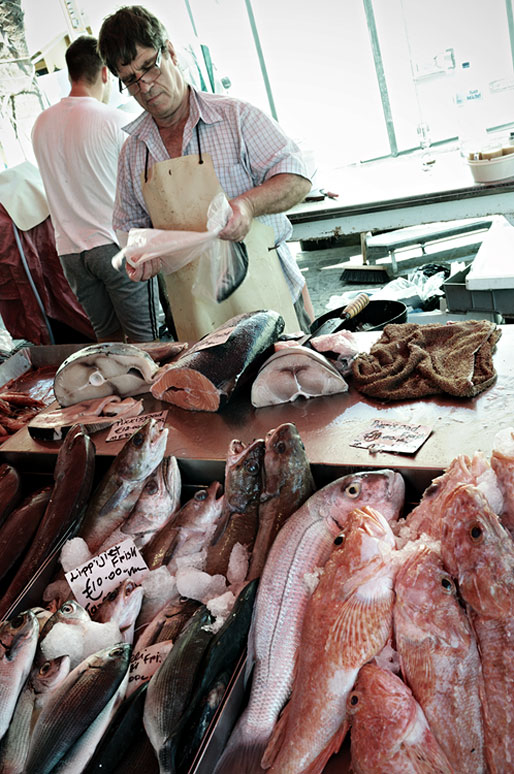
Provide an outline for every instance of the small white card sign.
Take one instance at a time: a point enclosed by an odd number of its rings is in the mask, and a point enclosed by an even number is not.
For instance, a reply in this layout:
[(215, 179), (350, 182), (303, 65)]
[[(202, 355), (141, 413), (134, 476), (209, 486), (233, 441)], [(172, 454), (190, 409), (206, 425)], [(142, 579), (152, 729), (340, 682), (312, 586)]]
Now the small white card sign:
[(114, 590), (126, 579), (130, 578), (136, 582), (142, 579), (149, 571), (147, 566), (139, 551), (130, 537), (128, 539), (111, 547), (104, 552), (95, 556), (75, 569), (65, 573), (66, 578), (78, 603), (82, 605), (91, 615), (96, 611), (107, 594)]
[(385, 451), (410, 454), (415, 453), (431, 434), (432, 428), (425, 426), (378, 419), (373, 421), (369, 427), (354, 440), (349, 445), (359, 448), (367, 449), (371, 452), (380, 452)]
[(112, 425), (106, 438), (106, 442), (122, 440), (130, 437), (151, 417), (155, 419), (164, 426), (168, 410), (163, 411), (143, 414), (133, 417), (118, 420)]
[(158, 642), (143, 649), (134, 651), (131, 657), (129, 668), (129, 676), (126, 694), (126, 698), (143, 683), (149, 680), (165, 660), (173, 645), (172, 641), (166, 641), (162, 642)]

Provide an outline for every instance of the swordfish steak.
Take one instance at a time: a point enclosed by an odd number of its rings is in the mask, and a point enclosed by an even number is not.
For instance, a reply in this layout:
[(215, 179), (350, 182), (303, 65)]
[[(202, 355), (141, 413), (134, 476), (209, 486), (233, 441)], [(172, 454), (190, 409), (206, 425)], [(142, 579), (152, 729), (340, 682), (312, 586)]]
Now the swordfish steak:
[(237, 387), (243, 383), (261, 358), (267, 353), (284, 329), (284, 320), (279, 314), (271, 310), (246, 313), (233, 317), (216, 330), (202, 338), (175, 362), (162, 368), (155, 378), (151, 392), (156, 398), (190, 410), (216, 412), (228, 402)]

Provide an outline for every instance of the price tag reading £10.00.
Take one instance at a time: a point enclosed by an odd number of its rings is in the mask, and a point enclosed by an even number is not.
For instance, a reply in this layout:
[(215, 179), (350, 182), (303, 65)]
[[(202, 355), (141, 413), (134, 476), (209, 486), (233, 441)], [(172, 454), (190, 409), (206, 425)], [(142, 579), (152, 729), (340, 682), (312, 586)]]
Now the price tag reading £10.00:
[(70, 586), (77, 601), (93, 616), (105, 597), (126, 579), (130, 578), (137, 583), (148, 573), (148, 567), (131, 538), (117, 544), (102, 553), (95, 556), (72, 571), (65, 573), (66, 580)]

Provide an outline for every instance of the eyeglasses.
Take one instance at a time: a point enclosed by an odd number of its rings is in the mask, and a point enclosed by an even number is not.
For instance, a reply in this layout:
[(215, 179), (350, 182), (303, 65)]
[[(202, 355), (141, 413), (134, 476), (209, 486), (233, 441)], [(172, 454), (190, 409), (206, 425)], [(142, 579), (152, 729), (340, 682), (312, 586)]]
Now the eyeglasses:
[(162, 55), (162, 51), (160, 48), (153, 63), (147, 67), (143, 68), (140, 76), (128, 82), (124, 82), (119, 77), (119, 88), (120, 92), (128, 91), (132, 94), (135, 94), (140, 88), (140, 83), (144, 77), (144, 83), (151, 84), (158, 78), (161, 72), (160, 66)]

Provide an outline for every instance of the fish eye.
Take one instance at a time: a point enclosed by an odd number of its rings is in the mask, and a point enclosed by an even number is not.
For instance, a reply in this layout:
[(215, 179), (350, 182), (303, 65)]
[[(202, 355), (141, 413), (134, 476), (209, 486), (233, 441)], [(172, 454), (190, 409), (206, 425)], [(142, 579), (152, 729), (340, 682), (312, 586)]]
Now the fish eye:
[(339, 534), (334, 540), (334, 545), (338, 546), (344, 543), (344, 534)]
[(10, 620), (10, 627), (16, 629), (22, 627), (25, 622), (25, 614), (22, 613)]
[(251, 475), (258, 473), (260, 469), (260, 465), (258, 463), (254, 462), (248, 462), (245, 464), (245, 468)]
[(151, 479), (151, 480), (147, 482), (145, 488), (149, 494), (154, 494), (158, 492), (159, 488), (157, 481), (155, 479)]
[(115, 657), (123, 655), (125, 649), (123, 646), (119, 645), (120, 646), (116, 646), (109, 651), (109, 656), (111, 657)]
[(287, 449), (287, 447), (284, 441), (279, 441), (275, 446), (275, 450), (280, 454), (284, 453)]
[(132, 440), (132, 444), (137, 448), (139, 448), (143, 446), (144, 441), (144, 437), (142, 433), (138, 432), (137, 434), (133, 436)]
[(202, 489), (195, 493), (194, 498), (195, 500), (199, 501), (203, 501), (207, 499), (207, 491), (206, 489)]
[(472, 541), (476, 543), (482, 539), (483, 535), (483, 531), (482, 527), (479, 523), (475, 523), (470, 527), (469, 532)]
[(127, 595), (131, 593), (137, 588), (138, 584), (135, 583), (131, 581), (126, 585), (125, 590), (125, 592)]
[(347, 704), (349, 708), (356, 708), (359, 702), (359, 698), (357, 693), (351, 693), (348, 699), (348, 700)]
[(61, 612), (66, 615), (71, 614), (73, 613), (75, 608), (74, 607), (73, 603), (70, 601), (64, 603), (61, 607)]
[(351, 482), (345, 489), (345, 494), (349, 497), (353, 499), (357, 498), (360, 494), (361, 489), (360, 484), (355, 482)]
[(453, 593), (455, 590), (455, 586), (452, 580), (449, 576), (443, 576), (441, 579), (441, 584), (443, 588), (446, 592)]
[(51, 665), (50, 661), (46, 661), (40, 668), (39, 671), (39, 675), (45, 676), (44, 675), (51, 669)]

